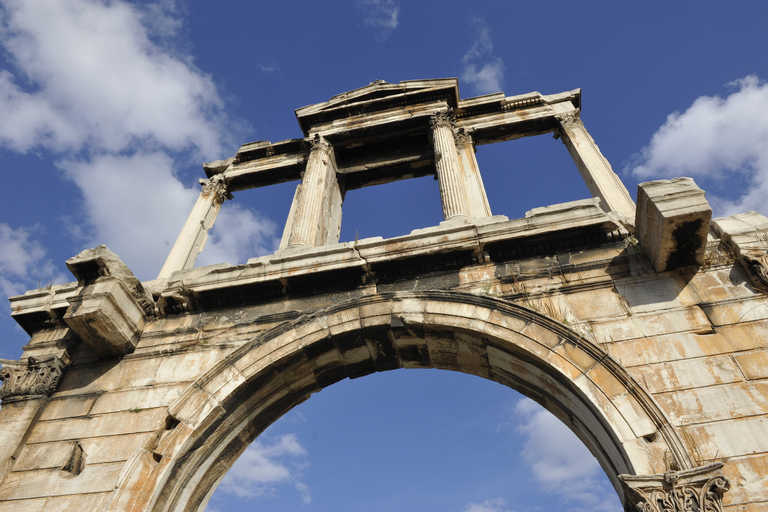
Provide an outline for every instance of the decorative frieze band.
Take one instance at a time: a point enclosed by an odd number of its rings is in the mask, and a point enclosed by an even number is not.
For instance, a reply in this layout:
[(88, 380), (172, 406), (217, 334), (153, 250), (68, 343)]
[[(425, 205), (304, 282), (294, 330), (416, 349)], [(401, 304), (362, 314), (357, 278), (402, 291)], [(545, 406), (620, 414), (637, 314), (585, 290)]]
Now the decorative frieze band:
[(626, 491), (625, 510), (633, 512), (724, 512), (722, 496), (730, 487), (729, 481), (722, 474), (723, 463), (714, 463), (706, 466), (680, 471), (669, 471), (661, 475), (620, 475)]
[(15, 397), (42, 395), (50, 396), (55, 391), (66, 364), (57, 356), (50, 356), (41, 360), (30, 356), (26, 362), (3, 360), (0, 369), (0, 380), (4, 382), (0, 389), (0, 399), (4, 400)]

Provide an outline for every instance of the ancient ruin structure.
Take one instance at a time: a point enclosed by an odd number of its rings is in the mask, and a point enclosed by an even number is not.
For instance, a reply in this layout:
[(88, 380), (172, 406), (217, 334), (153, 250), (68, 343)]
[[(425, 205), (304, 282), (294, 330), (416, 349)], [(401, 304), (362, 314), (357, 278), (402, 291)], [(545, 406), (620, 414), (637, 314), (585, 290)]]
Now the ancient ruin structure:
[[(540, 403), (572, 429), (598, 459), (628, 511), (755, 511), (768, 509), (768, 218), (753, 212), (713, 220), (703, 192), (688, 177), (641, 184), (634, 202), (580, 122), (580, 91), (460, 99), (456, 79), (372, 84), (296, 111), (303, 138), (245, 144), (232, 159), (206, 164), (201, 195), (157, 280), (141, 283), (106, 246), (84, 251), (66, 263), (78, 281), (10, 298), (13, 316), (31, 337), (20, 361), (2, 361), (0, 396), (0, 511), (201, 511), (216, 485), (243, 450), (272, 422), (319, 390), (340, 380), (398, 368), (439, 368), (474, 374), (514, 388)], [(474, 146), (552, 132), (564, 142), (594, 198), (531, 210), (521, 220), (492, 215), (475, 157)], [(239, 264), (192, 268), (222, 202), (242, 190), (289, 181), (299, 182), (278, 252)], [(393, 239), (370, 238), (338, 244), (345, 191), (426, 174), (437, 176), (445, 221)]]

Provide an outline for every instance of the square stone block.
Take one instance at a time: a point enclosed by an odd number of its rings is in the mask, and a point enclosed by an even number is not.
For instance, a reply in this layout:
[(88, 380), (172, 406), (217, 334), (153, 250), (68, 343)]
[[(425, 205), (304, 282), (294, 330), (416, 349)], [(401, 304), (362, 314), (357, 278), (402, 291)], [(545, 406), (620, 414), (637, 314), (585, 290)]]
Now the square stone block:
[(143, 310), (124, 283), (119, 278), (100, 278), (97, 282), (84, 288), (78, 296), (69, 299), (70, 307), (64, 317), (65, 321), (92, 350), (100, 357), (106, 357), (131, 353), (135, 350), (146, 320)]
[(689, 265), (702, 265), (712, 212), (703, 192), (691, 178), (676, 178), (671, 180), (661, 180), (643, 183), (638, 186), (636, 221), (636, 236), (644, 252), (650, 260), (656, 271), (661, 272)]

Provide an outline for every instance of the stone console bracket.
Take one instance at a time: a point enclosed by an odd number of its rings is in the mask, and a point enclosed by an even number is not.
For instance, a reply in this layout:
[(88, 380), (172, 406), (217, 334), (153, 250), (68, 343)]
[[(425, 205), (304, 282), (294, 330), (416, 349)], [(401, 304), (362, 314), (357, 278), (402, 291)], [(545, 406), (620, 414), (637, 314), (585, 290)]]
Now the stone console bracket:
[(745, 268), (755, 288), (768, 293), (768, 218), (754, 211), (744, 213), (725, 218), (718, 218), (713, 221), (713, 229), (730, 247), (734, 254)]
[(663, 272), (690, 265), (699, 265), (703, 263), (712, 212), (703, 192), (691, 178), (677, 178), (670, 180), (661, 180), (642, 183), (638, 185), (636, 220), (636, 237), (657, 272)]
[(138, 280), (123, 262), (104, 245), (87, 250), (68, 260), (66, 265), (78, 280), (79, 289), (76, 296), (68, 298), (70, 306), (63, 319), (99, 357), (106, 357), (123, 355), (133, 352), (141, 335), (147, 316), (154, 315), (155, 303)]

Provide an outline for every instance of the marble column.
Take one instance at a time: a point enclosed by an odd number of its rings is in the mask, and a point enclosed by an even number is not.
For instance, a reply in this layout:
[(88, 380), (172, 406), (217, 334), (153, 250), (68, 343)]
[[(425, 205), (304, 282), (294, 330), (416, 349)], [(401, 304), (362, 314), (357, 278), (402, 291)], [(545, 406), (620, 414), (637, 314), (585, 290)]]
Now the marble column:
[(459, 162), (464, 179), (469, 202), (470, 216), (475, 217), (490, 217), (492, 214), (480, 172), (476, 157), (476, 152), (474, 143), (470, 134), (461, 129), (455, 134), (455, 139), (459, 157)]
[(325, 139), (316, 135), (312, 142), (312, 146), (302, 178), (302, 182), (297, 188), (281, 244), (280, 249), (302, 247), (316, 247), (338, 242), (341, 225), (341, 206), (343, 198), (336, 174), (336, 163), (333, 146)]
[(231, 195), (227, 190), (226, 181), (222, 175), (218, 174), (209, 179), (201, 179), (202, 190), (186, 222), (157, 278), (168, 278), (175, 271), (192, 268), (198, 255), (202, 252), (208, 237), (208, 232), (213, 225), (223, 202), (227, 199), (231, 199)]
[(435, 114), (431, 120), (435, 164), (444, 216), (445, 221), (457, 216), (472, 216), (466, 182), (463, 175), (454, 135), (454, 124), (452, 114), (448, 111), (443, 111)]
[(602, 154), (595, 142), (586, 130), (579, 116), (579, 110), (572, 107), (568, 109), (557, 109), (556, 118), (560, 124), (560, 129), (558, 133), (561, 137), (579, 170), (592, 196), (600, 198), (603, 209), (607, 211), (614, 211), (624, 216), (624, 220), (633, 225), (635, 217), (635, 204), (626, 188), (619, 178), (613, 171), (610, 164)]

